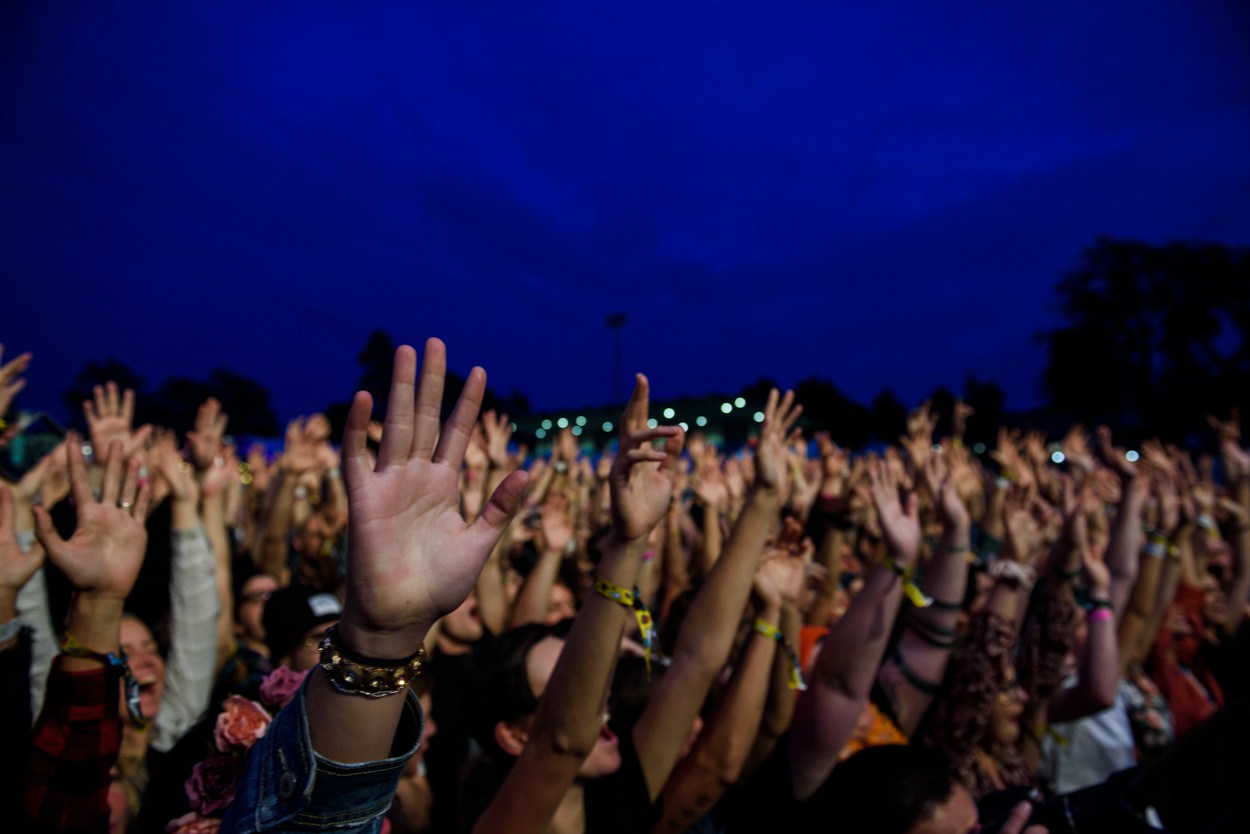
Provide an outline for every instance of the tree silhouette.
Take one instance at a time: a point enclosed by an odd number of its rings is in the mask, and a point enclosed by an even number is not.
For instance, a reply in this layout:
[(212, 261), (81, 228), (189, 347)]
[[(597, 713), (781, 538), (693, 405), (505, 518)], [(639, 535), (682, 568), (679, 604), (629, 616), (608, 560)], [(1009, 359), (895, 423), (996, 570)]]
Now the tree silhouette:
[(1160, 246), (1103, 238), (1085, 252), (1083, 264), (1058, 285), (1059, 307), (1069, 324), (1045, 334), (1049, 352), (1044, 382), (1052, 413), (1063, 419), (1106, 421), (1178, 437), (1200, 430), (1203, 414), (1247, 403), (1250, 361), (1250, 251), (1221, 245), (1177, 243)]

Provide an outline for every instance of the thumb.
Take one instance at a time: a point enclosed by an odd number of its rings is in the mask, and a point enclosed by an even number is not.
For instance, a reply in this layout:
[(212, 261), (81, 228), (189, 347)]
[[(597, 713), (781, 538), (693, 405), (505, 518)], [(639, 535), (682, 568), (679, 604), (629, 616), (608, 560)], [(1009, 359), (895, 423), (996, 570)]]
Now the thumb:
[(518, 510), (528, 484), (529, 476), (527, 472), (518, 470), (509, 474), (494, 491), (486, 505), (469, 529), (471, 535), (485, 545), (487, 550), (492, 549), (497, 542), (509, 522)]
[(55, 528), (49, 514), (45, 508), (38, 506), (32, 508), (35, 519), (36, 537), (48, 555), (56, 563), (58, 552), (66, 544)]

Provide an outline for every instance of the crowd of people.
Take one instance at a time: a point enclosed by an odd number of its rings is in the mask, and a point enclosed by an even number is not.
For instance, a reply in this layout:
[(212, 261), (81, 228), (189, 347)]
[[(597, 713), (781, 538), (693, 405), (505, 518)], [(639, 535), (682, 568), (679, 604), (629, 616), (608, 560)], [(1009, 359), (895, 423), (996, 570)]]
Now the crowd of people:
[[(291, 422), (280, 454), (233, 448), (221, 404), (205, 401), (192, 427), (134, 426), (134, 394), (107, 383), (83, 406), (86, 426), (0, 487), (0, 642), (6, 823), (35, 832), (391, 831), (395, 834), (812, 831), (964, 834), (970, 832), (1217, 830), (1240, 799), (1220, 758), (1226, 746), (1244, 750), (1250, 595), (1250, 452), (1242, 448), (1238, 415), (1212, 422), (1214, 456), (1151, 441), (1126, 454), (1107, 429), (1074, 427), (1053, 446), (1042, 433), (1004, 430), (984, 457), (962, 443), (971, 410), (957, 402), (945, 437), (927, 403), (913, 412), (896, 447), (848, 451), (803, 419), (792, 393), (771, 392), (757, 438), (736, 451), (650, 418), (648, 379), (639, 374), (611, 449), (586, 449), (566, 430), (540, 456), (515, 443), (507, 415), (479, 412), (486, 374), (475, 368), (443, 424), (444, 345), (431, 338), (420, 362), (411, 346), (398, 349), (384, 419), (374, 421), (370, 395), (356, 394), (338, 450), (323, 415)], [(1201, 809), (1157, 786), (1178, 761), (1207, 790)], [(31, 357), (0, 364), (0, 416), (9, 416)], [(20, 422), (0, 427), (4, 444), (22, 442)]]

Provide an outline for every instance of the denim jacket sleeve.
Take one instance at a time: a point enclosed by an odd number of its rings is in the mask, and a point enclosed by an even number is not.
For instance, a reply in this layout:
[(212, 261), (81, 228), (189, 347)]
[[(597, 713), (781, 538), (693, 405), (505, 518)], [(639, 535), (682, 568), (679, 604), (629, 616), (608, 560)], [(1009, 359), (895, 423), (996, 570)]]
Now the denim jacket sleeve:
[(266, 732), (249, 753), (246, 768), (220, 830), (221, 834), (252, 834), (256, 832), (335, 832), (341, 834), (376, 834), (391, 803), (402, 772), (416, 750), (423, 731), (423, 716), (416, 696), (410, 689), (392, 747), (392, 759), (355, 764), (342, 764), (318, 756), (312, 748), (305, 703), (305, 688), (301, 688), (295, 699), (275, 717)]

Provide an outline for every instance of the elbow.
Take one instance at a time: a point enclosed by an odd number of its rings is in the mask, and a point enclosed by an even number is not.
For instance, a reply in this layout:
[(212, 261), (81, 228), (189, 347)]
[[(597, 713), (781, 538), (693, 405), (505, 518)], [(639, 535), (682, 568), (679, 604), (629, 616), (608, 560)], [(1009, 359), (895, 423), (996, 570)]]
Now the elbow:
[(547, 740), (548, 749), (557, 757), (581, 761), (587, 758), (594, 749), (599, 737), (599, 727), (595, 726), (593, 733), (589, 732), (582, 732), (572, 729), (557, 729), (550, 734)]

